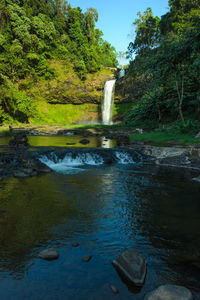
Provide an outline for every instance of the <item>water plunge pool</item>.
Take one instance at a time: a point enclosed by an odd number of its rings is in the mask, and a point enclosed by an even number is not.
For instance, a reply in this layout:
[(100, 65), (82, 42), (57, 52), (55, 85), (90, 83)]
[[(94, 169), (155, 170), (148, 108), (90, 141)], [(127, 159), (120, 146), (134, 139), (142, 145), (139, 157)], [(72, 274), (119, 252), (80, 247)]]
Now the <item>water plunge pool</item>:
[[(196, 299), (200, 299), (198, 258), (200, 245), (200, 220), (199, 215), (200, 207), (198, 186), (183, 179), (174, 173), (173, 177), (157, 168), (128, 160), (120, 156), (116, 162), (109, 165), (104, 164), (97, 160), (92, 165), (90, 157), (86, 157), (87, 164), (84, 160), (74, 161), (72, 167), (65, 159), (65, 168), (49, 174), (25, 179), (7, 178), (0, 182), (0, 286), (2, 299), (75, 299), (79, 300), (92, 299), (143, 299), (145, 293), (150, 291), (162, 284), (169, 283), (183, 285), (191, 290)], [(111, 263), (124, 250), (133, 247), (146, 258), (148, 267), (145, 283), (141, 290), (128, 286), (121, 280)], [(38, 252), (50, 246), (57, 249), (60, 255), (58, 259), (50, 262), (37, 259)], [(117, 296), (109, 289), (109, 285), (114, 285), (120, 290)], [(82, 258), (92, 254), (92, 259), (87, 263), (81, 262)], [(64, 163), (53, 158), (47, 157), (55, 165)], [(78, 243), (79, 247), (73, 247), (72, 243)]]

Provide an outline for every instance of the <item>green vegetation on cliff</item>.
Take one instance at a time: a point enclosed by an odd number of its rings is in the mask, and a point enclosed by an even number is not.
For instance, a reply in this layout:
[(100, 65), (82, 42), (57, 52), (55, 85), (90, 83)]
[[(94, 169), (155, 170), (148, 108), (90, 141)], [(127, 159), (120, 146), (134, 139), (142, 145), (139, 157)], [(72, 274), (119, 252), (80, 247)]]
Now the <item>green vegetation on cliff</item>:
[[(100, 72), (102, 68), (109, 67), (115, 67), (117, 62), (115, 49), (106, 41), (102, 39), (103, 33), (94, 27), (98, 19), (98, 12), (93, 8), (89, 8), (84, 14), (79, 7), (73, 9), (70, 4), (61, 0), (0, 0), (0, 106), (0, 123), (15, 121), (23, 122), (27, 122), (32, 118), (37, 118), (38, 111), (38, 106), (31, 94), (32, 86), (43, 87), (47, 82), (54, 87), (50, 88), (51, 95), (43, 99), (48, 102), (67, 103), (67, 94), (72, 94), (73, 86), (77, 87), (80, 83), (78, 94), (84, 93), (84, 81), (93, 74)], [(63, 82), (59, 80), (59, 66), (64, 66), (66, 72), (71, 72), (71, 78), (68, 82), (69, 89), (62, 98), (57, 95), (55, 85), (60, 92), (59, 85)], [(72, 95), (68, 102), (73, 103)], [(37, 93), (35, 88), (33, 95)], [(78, 97), (74, 93), (74, 99)], [(46, 87), (45, 92), (49, 89)], [(61, 94), (64, 93), (62, 89)]]
[(180, 130), (187, 131), (193, 130), (198, 132), (200, 128), (200, 86), (199, 82), (200, 74), (200, 0), (169, 0), (169, 12), (160, 18), (154, 17), (151, 9), (149, 8), (143, 13), (138, 13), (138, 17), (133, 24), (136, 29), (136, 36), (134, 41), (129, 44), (128, 50), (128, 54), (131, 59), (130, 65), (125, 79), (122, 79), (121, 86), (123, 86), (123, 90), (121, 89), (122, 96), (132, 102), (132, 107), (126, 118), (126, 123), (138, 126), (149, 128), (161, 127), (164, 124), (169, 124), (178, 120), (179, 124)]

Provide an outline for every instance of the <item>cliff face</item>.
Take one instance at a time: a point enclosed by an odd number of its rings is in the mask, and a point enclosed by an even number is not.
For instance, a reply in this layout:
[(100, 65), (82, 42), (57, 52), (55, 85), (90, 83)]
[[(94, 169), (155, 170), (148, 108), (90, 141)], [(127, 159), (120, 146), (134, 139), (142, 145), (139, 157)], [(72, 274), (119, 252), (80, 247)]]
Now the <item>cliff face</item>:
[(96, 73), (92, 74), (88, 74), (86, 81), (81, 81), (73, 70), (73, 66), (64, 64), (60, 61), (51, 61), (50, 65), (54, 70), (55, 74), (55, 78), (51, 80), (46, 80), (40, 81), (26, 91), (27, 95), (37, 102), (37, 101), (44, 100), (48, 103), (55, 104), (83, 104), (87, 103), (100, 104), (102, 100), (105, 81), (113, 78), (113, 73), (114, 73), (112, 69), (104, 69)]
[(116, 81), (115, 92), (115, 102), (118, 103), (128, 103), (133, 102), (134, 98), (134, 85), (130, 77), (126, 76), (124, 76)]

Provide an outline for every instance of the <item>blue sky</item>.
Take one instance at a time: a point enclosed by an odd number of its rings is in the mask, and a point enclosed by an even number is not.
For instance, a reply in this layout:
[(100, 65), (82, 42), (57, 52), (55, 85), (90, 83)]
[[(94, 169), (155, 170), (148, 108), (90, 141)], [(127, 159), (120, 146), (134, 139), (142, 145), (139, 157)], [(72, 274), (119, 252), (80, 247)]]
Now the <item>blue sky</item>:
[(154, 15), (160, 16), (164, 14), (168, 11), (168, 0), (104, 0), (68, 0), (72, 7), (76, 7), (78, 6), (85, 12), (86, 9), (90, 7), (97, 9), (99, 15), (99, 19), (96, 27), (103, 31), (104, 35), (103, 38), (113, 45), (116, 48), (117, 52), (122, 51), (126, 51), (129, 43), (133, 38), (128, 35), (135, 33), (132, 24), (137, 16), (137, 12), (139, 11), (143, 12), (147, 7), (151, 7), (153, 11)]

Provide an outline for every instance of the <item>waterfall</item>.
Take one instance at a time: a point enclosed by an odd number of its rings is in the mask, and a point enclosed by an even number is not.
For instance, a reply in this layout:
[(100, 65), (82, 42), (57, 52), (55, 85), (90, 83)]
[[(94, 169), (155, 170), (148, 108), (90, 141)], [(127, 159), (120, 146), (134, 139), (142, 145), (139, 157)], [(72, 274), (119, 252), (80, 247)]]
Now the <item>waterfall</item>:
[(119, 76), (119, 78), (121, 78), (125, 76), (125, 70), (124, 69), (120, 69)]
[(112, 124), (112, 116), (113, 92), (114, 87), (115, 83), (116, 80), (110, 80), (105, 83), (104, 92), (104, 97), (102, 109), (102, 123), (106, 125), (108, 125)]

